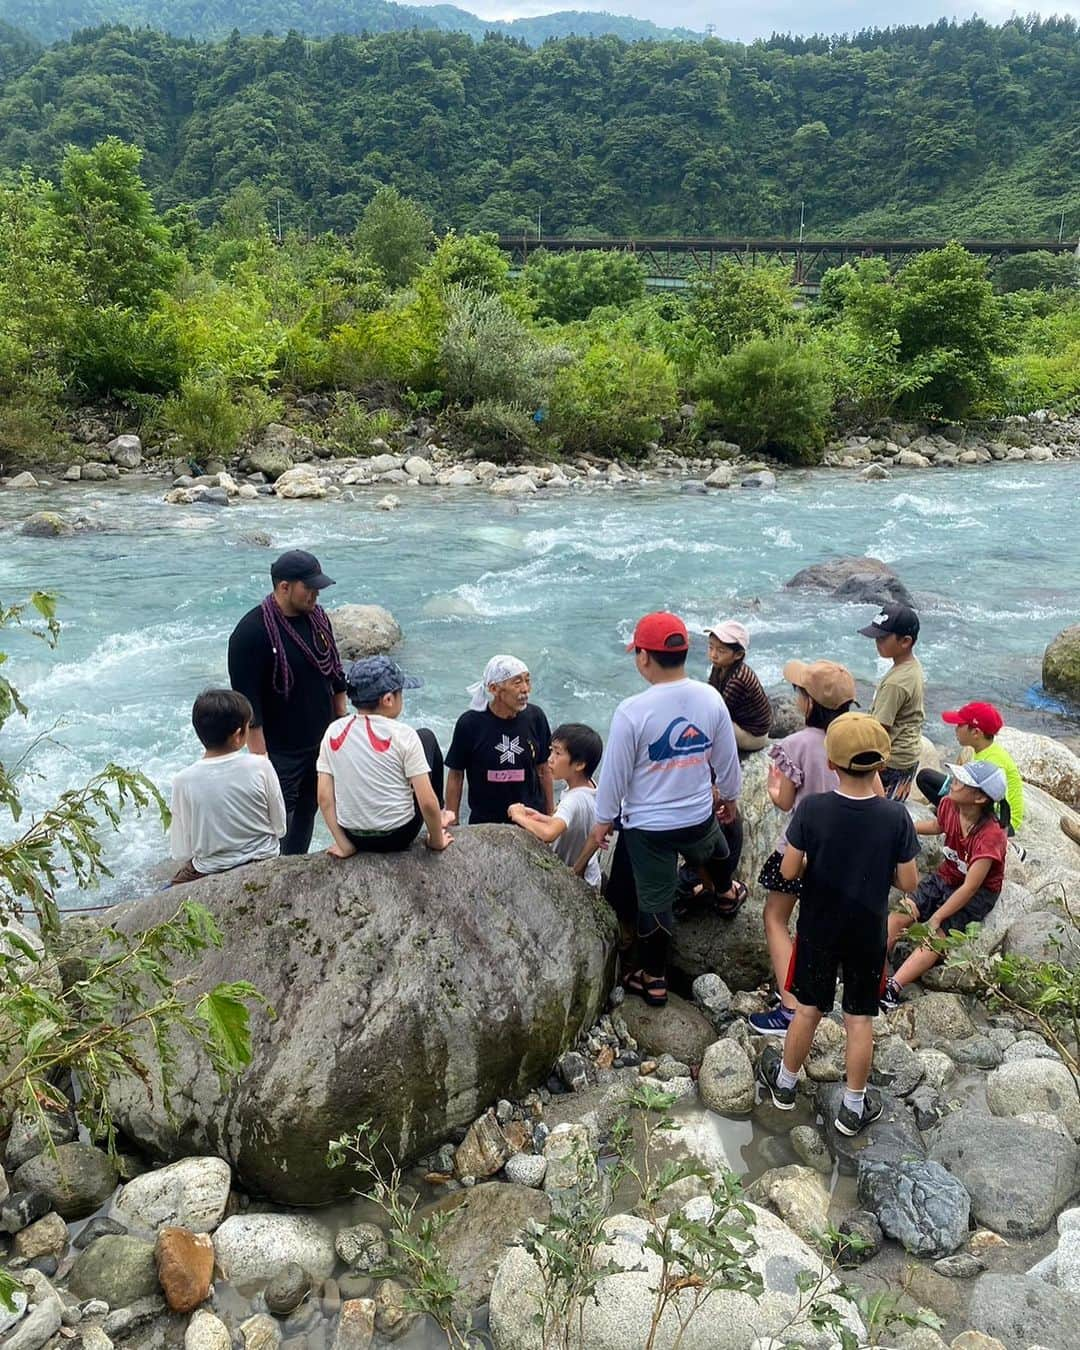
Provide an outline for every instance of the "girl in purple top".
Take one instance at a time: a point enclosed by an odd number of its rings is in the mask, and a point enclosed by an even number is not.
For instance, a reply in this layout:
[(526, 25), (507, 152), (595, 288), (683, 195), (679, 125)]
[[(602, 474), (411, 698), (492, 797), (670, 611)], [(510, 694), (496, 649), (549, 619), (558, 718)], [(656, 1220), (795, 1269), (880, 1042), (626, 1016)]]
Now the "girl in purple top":
[[(839, 781), (830, 766), (825, 751), (825, 731), (830, 723), (853, 705), (856, 693), (854, 679), (844, 666), (826, 660), (810, 663), (794, 660), (785, 664), (783, 676), (794, 688), (797, 702), (806, 720), (806, 727), (773, 745), (767, 752), (771, 760), (768, 782), (769, 798), (778, 809), (790, 815), (802, 796), (834, 790)], [(794, 950), (789, 924), (801, 889), (801, 880), (788, 881), (781, 875), (780, 866), (787, 843), (786, 826), (760, 873), (759, 882), (768, 892), (763, 911), (765, 933), (780, 999), (778, 1007), (749, 1017), (750, 1029), (760, 1034), (784, 1036), (794, 1014), (795, 1000), (786, 988)]]

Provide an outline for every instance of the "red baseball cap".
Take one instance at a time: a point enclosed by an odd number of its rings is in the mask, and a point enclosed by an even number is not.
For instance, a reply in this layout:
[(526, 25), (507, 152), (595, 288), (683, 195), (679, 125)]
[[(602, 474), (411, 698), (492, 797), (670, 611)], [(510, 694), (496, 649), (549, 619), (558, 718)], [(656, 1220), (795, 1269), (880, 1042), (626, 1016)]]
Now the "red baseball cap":
[(628, 652), (640, 649), (651, 652), (672, 652), (689, 651), (689, 636), (685, 623), (676, 615), (666, 612), (656, 612), (645, 616), (636, 624), (632, 641), (625, 647)]
[(943, 722), (952, 725), (969, 725), (974, 727), (985, 735), (994, 736), (1000, 731), (1004, 724), (1001, 714), (992, 704), (985, 702), (971, 702), (954, 711), (946, 711), (941, 714)]

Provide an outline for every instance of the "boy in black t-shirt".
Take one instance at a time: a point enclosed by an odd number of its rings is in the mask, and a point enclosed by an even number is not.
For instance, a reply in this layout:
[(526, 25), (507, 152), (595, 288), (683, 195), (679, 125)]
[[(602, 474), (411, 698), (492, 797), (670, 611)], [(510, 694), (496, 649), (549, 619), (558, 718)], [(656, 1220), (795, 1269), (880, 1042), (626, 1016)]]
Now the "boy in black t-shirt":
[(826, 755), (840, 782), (833, 792), (810, 795), (799, 804), (787, 829), (788, 846), (780, 870), (787, 880), (803, 878), (795, 950), (787, 986), (798, 1004), (784, 1043), (783, 1055), (771, 1047), (763, 1056), (758, 1071), (778, 1109), (789, 1110), (795, 1106), (798, 1076), (821, 1018), (833, 1009), (838, 972), (842, 972), (847, 1071), (844, 1098), (834, 1123), (839, 1132), (851, 1137), (882, 1114), (881, 1098), (865, 1089), (873, 1058), (872, 1018), (878, 1014), (886, 954), (889, 894), (892, 883), (907, 892), (917, 880), (918, 837), (904, 804), (877, 796), (875, 773), (888, 762), (891, 741), (880, 723), (865, 714), (848, 713), (835, 720), (826, 731)]
[(500, 654), (487, 663), (483, 680), (469, 689), (473, 696), (473, 706), (459, 717), (445, 761), (447, 771), (446, 808), (453, 813), (455, 823), (459, 819), (463, 789), (467, 779), (470, 824), (493, 823), (508, 824), (508, 808), (518, 802), (548, 816), (554, 813), (553, 780), (549, 762), (551, 732), (543, 710), (530, 703), (531, 680), (526, 665), (514, 657)]

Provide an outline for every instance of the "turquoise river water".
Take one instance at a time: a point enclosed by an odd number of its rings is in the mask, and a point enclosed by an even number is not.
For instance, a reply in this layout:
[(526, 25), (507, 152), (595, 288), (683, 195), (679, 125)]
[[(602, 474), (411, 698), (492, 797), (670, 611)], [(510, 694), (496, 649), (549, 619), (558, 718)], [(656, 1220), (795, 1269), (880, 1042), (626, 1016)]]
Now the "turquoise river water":
[[(488, 657), (499, 650), (521, 655), (534, 673), (534, 696), (552, 720), (587, 720), (604, 733), (615, 704), (639, 685), (623, 646), (636, 616), (652, 608), (672, 608), (700, 627), (719, 613), (743, 616), (752, 634), (751, 661), (767, 684), (778, 682), (787, 657), (830, 657), (847, 663), (867, 689), (879, 671), (874, 646), (855, 631), (873, 612), (783, 585), (801, 567), (835, 554), (872, 554), (891, 563), (915, 595), (924, 619), (919, 652), (927, 671), (931, 736), (946, 739), (936, 713), (969, 697), (992, 698), (1015, 723), (1076, 735), (1075, 718), (1044, 698), (1038, 684), (1041, 652), (1054, 633), (1075, 620), (1080, 570), (1080, 463), (911, 472), (873, 483), (830, 470), (783, 476), (776, 492), (731, 491), (704, 496), (682, 495), (675, 484), (626, 490), (541, 494), (512, 504), (472, 490), (410, 491), (393, 514), (374, 511), (375, 492), (351, 502), (284, 502), (269, 498), (231, 509), (166, 506), (160, 481), (0, 493), (0, 595), (10, 602), (36, 587), (57, 591), (64, 634), (55, 653), (23, 631), (6, 634), (10, 674), (31, 707), (30, 718), (7, 723), (2, 757), (8, 765), (21, 757), (27, 808), (36, 811), (110, 760), (141, 768), (163, 787), (199, 750), (188, 721), (192, 699), (204, 685), (225, 680), (225, 645), (234, 622), (268, 590), (268, 562), (279, 548), (310, 547), (338, 582), (327, 603), (378, 602), (393, 611), (407, 635), (397, 657), (427, 683), (409, 698), (407, 715), (446, 739)], [(65, 895), (63, 903), (99, 903), (147, 890), (149, 870), (168, 855), (157, 824), (131, 819), (107, 847), (115, 877), (98, 896)], [(84, 511), (109, 528), (60, 540), (29, 539), (16, 532), (26, 514), (42, 508)], [(240, 536), (257, 528), (271, 534), (273, 550), (246, 543)], [(706, 648), (702, 638), (691, 665), (703, 674)]]

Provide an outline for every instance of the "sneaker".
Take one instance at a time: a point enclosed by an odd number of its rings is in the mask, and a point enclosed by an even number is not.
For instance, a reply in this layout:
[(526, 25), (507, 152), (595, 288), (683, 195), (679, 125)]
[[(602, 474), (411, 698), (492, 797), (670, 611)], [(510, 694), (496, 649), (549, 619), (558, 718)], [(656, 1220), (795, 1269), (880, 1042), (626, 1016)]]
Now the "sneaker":
[(880, 1010), (886, 1012), (894, 1010), (900, 1005), (902, 999), (902, 989), (896, 982), (894, 978), (889, 977), (879, 1001)]
[(758, 1077), (768, 1090), (774, 1106), (783, 1111), (793, 1110), (796, 1104), (797, 1086), (783, 1087), (778, 1085), (777, 1078), (782, 1062), (782, 1056), (775, 1048), (769, 1047), (762, 1056), (758, 1066)]
[(794, 1014), (780, 1006), (766, 1012), (753, 1014), (747, 1019), (751, 1031), (759, 1035), (784, 1037), (791, 1024)]
[(882, 1115), (883, 1106), (879, 1095), (869, 1090), (865, 1094), (861, 1116), (842, 1103), (837, 1113), (834, 1123), (836, 1130), (847, 1137), (853, 1137)]

